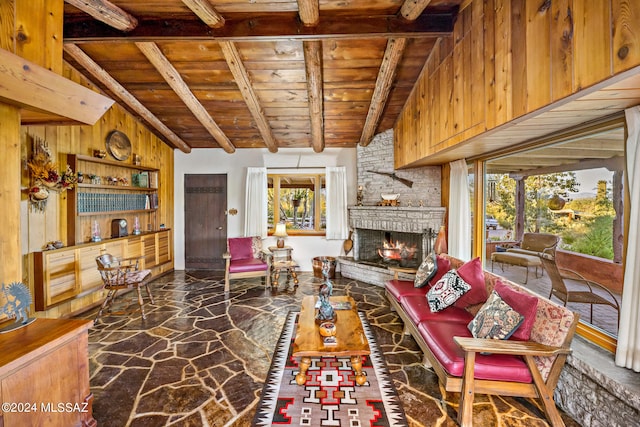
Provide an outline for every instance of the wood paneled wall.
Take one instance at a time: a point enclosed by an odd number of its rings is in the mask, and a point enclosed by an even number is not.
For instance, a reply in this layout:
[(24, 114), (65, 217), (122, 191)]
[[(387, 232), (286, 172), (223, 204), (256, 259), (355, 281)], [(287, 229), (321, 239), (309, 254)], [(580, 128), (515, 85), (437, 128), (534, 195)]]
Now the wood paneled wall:
[[(24, 166), (31, 155), (32, 137), (38, 137), (46, 141), (60, 170), (64, 169), (67, 153), (92, 155), (93, 150), (106, 150), (106, 137), (112, 130), (118, 130), (126, 134), (130, 139), (133, 153), (141, 155), (141, 165), (160, 169), (159, 178), (159, 207), (157, 215), (157, 223), (151, 225), (155, 230), (162, 224), (171, 229), (174, 221), (173, 208), (173, 150), (158, 138), (119, 105), (115, 104), (94, 126), (83, 125), (73, 126), (23, 126), (20, 133), (21, 147), (21, 162)], [(72, 245), (77, 242), (67, 242), (67, 218), (74, 212), (67, 212), (66, 203), (67, 192), (61, 194), (51, 193), (45, 213), (29, 209), (26, 193), (22, 196), (22, 225), (24, 262), (27, 262), (26, 255), (30, 252), (42, 250), (46, 243), (55, 240), (60, 240), (66, 245)], [(96, 217), (82, 217), (77, 226), (82, 230), (88, 230), (92, 221), (97, 218), (104, 237), (110, 233), (110, 216), (103, 215)], [(65, 63), (64, 74), (69, 79), (87, 86), (92, 87), (77, 71)], [(29, 184), (29, 174), (27, 169), (22, 169), (22, 185), (25, 189)], [(88, 231), (82, 235), (89, 237)], [(131, 163), (131, 158), (125, 162)], [(131, 225), (133, 220), (128, 218)]]
[(518, 0), (474, 0), (460, 12), (452, 37), (441, 39), (428, 60), (395, 126), (395, 168), (402, 168), (482, 133), (546, 106), (640, 64), (640, 15), (636, 0), (561, 0), (550, 2)]

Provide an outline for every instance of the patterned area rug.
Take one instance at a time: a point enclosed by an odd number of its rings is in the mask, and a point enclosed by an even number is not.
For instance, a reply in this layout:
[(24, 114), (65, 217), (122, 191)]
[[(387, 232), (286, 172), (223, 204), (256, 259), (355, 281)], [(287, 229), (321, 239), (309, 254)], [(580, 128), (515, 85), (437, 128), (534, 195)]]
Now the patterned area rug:
[(312, 358), (312, 364), (306, 374), (310, 377), (304, 386), (297, 385), (295, 379), (298, 370), (298, 360), (291, 356), (297, 321), (298, 312), (289, 312), (273, 357), (273, 361), (266, 380), (253, 424), (257, 426), (287, 425), (306, 426), (380, 426), (399, 427), (408, 425), (396, 391), (367, 319), (363, 313), (359, 313), (371, 352), (371, 356), (363, 356), (363, 370), (367, 376), (367, 382), (362, 386), (357, 386), (349, 358), (324, 357), (320, 358)]

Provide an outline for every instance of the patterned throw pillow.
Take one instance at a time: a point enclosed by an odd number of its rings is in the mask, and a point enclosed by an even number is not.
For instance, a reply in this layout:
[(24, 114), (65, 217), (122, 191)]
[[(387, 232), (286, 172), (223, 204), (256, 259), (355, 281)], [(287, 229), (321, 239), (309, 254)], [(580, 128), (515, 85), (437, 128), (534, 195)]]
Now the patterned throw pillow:
[(493, 290), (492, 293), (473, 319), (467, 326), (475, 338), (508, 339), (523, 322), (524, 317), (510, 306)]
[(437, 265), (436, 256), (434, 252), (428, 254), (419, 267), (415, 275), (414, 284), (415, 288), (420, 288), (428, 284), (429, 280), (436, 274), (437, 270)]
[(429, 306), (432, 312), (437, 312), (442, 310), (451, 305), (459, 298), (471, 289), (471, 286), (467, 283), (457, 274), (455, 270), (450, 270), (437, 282), (431, 287), (427, 293), (427, 298)]

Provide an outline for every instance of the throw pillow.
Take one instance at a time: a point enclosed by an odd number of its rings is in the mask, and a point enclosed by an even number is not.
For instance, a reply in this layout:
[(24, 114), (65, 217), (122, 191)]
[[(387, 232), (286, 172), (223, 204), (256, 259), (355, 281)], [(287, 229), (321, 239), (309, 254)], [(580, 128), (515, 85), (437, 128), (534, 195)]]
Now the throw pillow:
[(455, 270), (451, 270), (444, 274), (442, 278), (431, 287), (427, 293), (427, 298), (429, 306), (432, 312), (438, 312), (451, 305), (459, 298), (471, 289), (471, 286), (467, 283), (457, 274)]
[(499, 280), (497, 280), (494, 290), (508, 304), (516, 311), (523, 315), (524, 319), (520, 327), (512, 334), (511, 339), (520, 340), (529, 340), (536, 318), (538, 302), (538, 298), (516, 290), (505, 284)]
[(455, 306), (464, 309), (470, 306), (483, 303), (487, 300), (488, 295), (486, 290), (484, 274), (481, 261), (479, 257), (465, 263), (457, 269), (457, 272), (460, 277), (471, 286), (471, 290), (457, 301), (456, 301)]
[(439, 256), (441, 255), (436, 255), (437, 266), (435, 275), (429, 280), (429, 285), (432, 286), (444, 276), (451, 268), (451, 264), (449, 259)]
[(432, 277), (436, 274), (437, 270), (437, 265), (436, 256), (434, 252), (428, 254), (419, 267), (415, 275), (414, 284), (415, 288), (420, 288), (426, 285)]
[(524, 317), (510, 306), (494, 291), (493, 291), (485, 303), (478, 312), (472, 321), (468, 324), (468, 328), (475, 338), (508, 339), (523, 322)]

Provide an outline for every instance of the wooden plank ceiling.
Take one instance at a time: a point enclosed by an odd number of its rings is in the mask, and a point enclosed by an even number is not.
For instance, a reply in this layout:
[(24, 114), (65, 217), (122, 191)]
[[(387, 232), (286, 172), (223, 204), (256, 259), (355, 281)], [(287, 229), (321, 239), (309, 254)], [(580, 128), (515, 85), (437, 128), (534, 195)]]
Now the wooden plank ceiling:
[(326, 147), (352, 147), (358, 144), (367, 145), (376, 133), (392, 128), (437, 39), (450, 36), (461, 0), (66, 0), (64, 21), (65, 60), (150, 127), (166, 144), (186, 152), (194, 148), (221, 148), (230, 153), (241, 148), (267, 148), (272, 152), (289, 147), (311, 147), (318, 153)]

